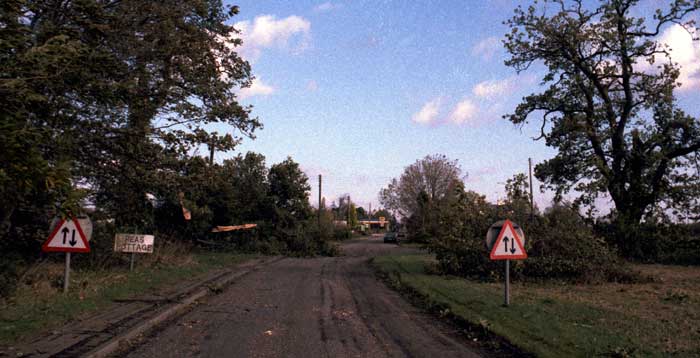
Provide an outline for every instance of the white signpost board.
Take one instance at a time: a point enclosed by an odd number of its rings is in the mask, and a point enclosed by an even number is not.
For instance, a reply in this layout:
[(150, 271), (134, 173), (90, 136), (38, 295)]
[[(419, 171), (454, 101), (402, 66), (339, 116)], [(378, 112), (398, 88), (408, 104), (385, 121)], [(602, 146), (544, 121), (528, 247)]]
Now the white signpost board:
[(153, 253), (154, 239), (154, 235), (130, 234), (116, 234), (114, 242), (114, 252), (120, 252), (131, 253), (130, 266), (130, 270), (133, 272), (135, 256), (136, 253)]
[(153, 235), (129, 234), (116, 234), (114, 244), (114, 252), (137, 253), (153, 253), (154, 237)]

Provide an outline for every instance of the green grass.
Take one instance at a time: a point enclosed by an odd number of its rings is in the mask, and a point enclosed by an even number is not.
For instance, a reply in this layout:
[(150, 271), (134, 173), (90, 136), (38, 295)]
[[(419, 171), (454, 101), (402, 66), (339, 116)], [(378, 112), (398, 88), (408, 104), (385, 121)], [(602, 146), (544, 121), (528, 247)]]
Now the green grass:
[(406, 242), (402, 241), (400, 244), (401, 247), (415, 249), (420, 249), (420, 250), (424, 249), (425, 245), (420, 243), (410, 242)]
[(168, 264), (137, 266), (133, 272), (129, 272), (127, 267), (101, 271), (73, 271), (71, 275), (71, 289), (65, 296), (60, 288), (52, 287), (46, 282), (41, 282), (37, 285), (20, 287), (10, 302), (5, 304), (0, 312), (0, 345), (11, 345), (24, 338), (61, 326), (72, 319), (84, 317), (109, 306), (115, 300), (128, 298), (136, 294), (155, 291), (192, 278), (210, 270), (229, 266), (253, 258), (253, 256), (229, 253), (204, 252), (172, 258)]
[[(700, 286), (700, 269), (690, 268), (650, 266), (645, 270), (679, 279), (675, 281), (668, 278), (661, 283), (627, 285), (609, 284), (592, 286), (576, 285), (518, 283), (512, 286), (511, 306), (503, 307), (503, 284), (475, 282), (459, 278), (426, 274), (424, 267), (433, 260), (430, 255), (380, 256), (373, 261), (379, 269), (391, 275), (400, 285), (417, 292), (432, 304), (449, 307), (450, 312), (477, 327), (482, 327), (493, 333), (506, 339), (521, 350), (543, 357), (586, 357), (606, 355), (619, 356), (700, 356), (700, 330), (696, 323), (700, 321), (700, 297), (697, 293)], [(676, 284), (685, 285), (681, 289)]]

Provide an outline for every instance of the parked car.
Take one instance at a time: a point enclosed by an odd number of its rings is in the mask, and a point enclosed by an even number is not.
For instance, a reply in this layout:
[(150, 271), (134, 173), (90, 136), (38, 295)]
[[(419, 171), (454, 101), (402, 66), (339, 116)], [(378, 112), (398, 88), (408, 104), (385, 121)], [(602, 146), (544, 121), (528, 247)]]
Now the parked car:
[(398, 241), (397, 236), (395, 232), (389, 232), (385, 233), (383, 240), (384, 243), (398, 243)]
[(402, 240), (405, 240), (406, 238), (406, 232), (404, 231), (399, 231), (396, 233), (397, 243)]

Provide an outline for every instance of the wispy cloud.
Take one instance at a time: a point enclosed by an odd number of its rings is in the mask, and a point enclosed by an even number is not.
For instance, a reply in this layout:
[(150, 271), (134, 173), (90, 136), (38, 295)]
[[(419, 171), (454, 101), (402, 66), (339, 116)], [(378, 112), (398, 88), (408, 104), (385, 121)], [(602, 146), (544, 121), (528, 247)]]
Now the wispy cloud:
[(484, 81), (477, 84), (473, 87), (472, 92), (475, 96), (483, 98), (493, 98), (503, 96), (512, 93), (516, 86), (515, 78), (506, 78), (508, 79)]
[(424, 104), (420, 110), (412, 116), (412, 120), (417, 123), (424, 124), (428, 124), (432, 123), (436, 121), (439, 113), (442, 102), (442, 98), (438, 97)]
[[(508, 97), (525, 87), (535, 84), (536, 76), (515, 76), (507, 78), (480, 82), (473, 86), (471, 93), (463, 97), (460, 101), (455, 103), (450, 107), (450, 103), (445, 104), (444, 96), (435, 98), (424, 104), (422, 108), (411, 117), (414, 122), (421, 124), (441, 125), (445, 124), (479, 126), (500, 118)], [(452, 108), (447, 116), (440, 116), (441, 113), (446, 113), (448, 108)]]
[(471, 50), (471, 55), (479, 57), (485, 60), (489, 60), (493, 58), (496, 53), (502, 46), (500, 39), (497, 37), (488, 37), (483, 39), (473, 46)]
[(331, 11), (339, 8), (343, 6), (342, 5), (328, 1), (323, 3), (319, 4), (313, 8), (313, 11), (318, 13)]
[(310, 22), (302, 17), (294, 15), (282, 19), (278, 19), (273, 15), (259, 15), (252, 22), (247, 20), (235, 23), (234, 27), (242, 32), (239, 36), (243, 39), (243, 45), (239, 47), (239, 51), (247, 60), (252, 61), (256, 60), (260, 55), (263, 49), (275, 47), (280, 48), (291, 48), (296, 51), (301, 50), (307, 47), (310, 40), (311, 26)]
[(455, 124), (461, 125), (469, 121), (474, 119), (478, 111), (478, 107), (474, 102), (469, 99), (463, 99), (462, 101), (458, 102), (451, 113), (449, 117), (449, 121)]
[(251, 86), (246, 88), (241, 89), (239, 93), (239, 98), (242, 99), (249, 98), (255, 96), (267, 96), (271, 94), (275, 91), (274, 87), (273, 87), (262, 82), (259, 78), (255, 78), (252, 82)]

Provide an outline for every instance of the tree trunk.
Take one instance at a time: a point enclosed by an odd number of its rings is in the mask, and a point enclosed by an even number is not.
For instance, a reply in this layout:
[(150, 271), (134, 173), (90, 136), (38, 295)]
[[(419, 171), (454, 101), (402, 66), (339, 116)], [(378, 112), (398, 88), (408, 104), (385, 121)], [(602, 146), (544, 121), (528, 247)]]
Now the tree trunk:
[(629, 199), (622, 203), (616, 202), (617, 214), (610, 234), (614, 235), (612, 242), (617, 246), (620, 255), (627, 258), (641, 260), (652, 259), (656, 256), (655, 239), (651, 236), (644, 232), (641, 220), (648, 204), (641, 203), (636, 200)]

